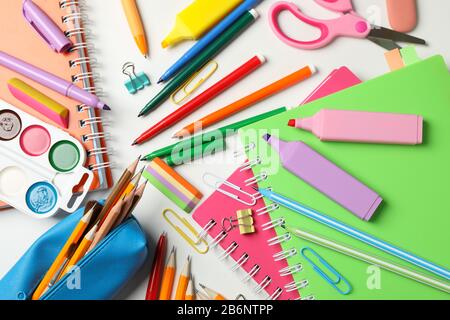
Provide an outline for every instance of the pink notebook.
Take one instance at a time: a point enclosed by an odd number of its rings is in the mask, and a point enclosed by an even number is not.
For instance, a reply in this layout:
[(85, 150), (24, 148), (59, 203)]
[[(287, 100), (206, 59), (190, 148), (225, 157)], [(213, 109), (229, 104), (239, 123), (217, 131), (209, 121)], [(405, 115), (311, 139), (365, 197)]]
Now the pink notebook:
[[(193, 214), (193, 219), (204, 229), (212, 220), (216, 223), (213, 228), (209, 229), (208, 233), (214, 240), (222, 231), (222, 219), (231, 217), (236, 218), (236, 210), (252, 209), (255, 229), (256, 233), (241, 235), (238, 228), (233, 229), (217, 244), (225, 251), (235, 248), (226, 259), (231, 259), (230, 266), (234, 271), (239, 265), (248, 275), (252, 275), (255, 282), (254, 287), (256, 291), (265, 291), (268, 298), (283, 300), (305, 298), (299, 296), (299, 291), (292, 287), (294, 279), (290, 272), (301, 272), (301, 268), (289, 270), (286, 258), (275, 262), (274, 255), (282, 252), (282, 246), (278, 243), (272, 245), (268, 243), (277, 236), (274, 229), (263, 230), (265, 225), (271, 223), (270, 216), (266, 214), (258, 215), (258, 211), (267, 208), (263, 199), (258, 199), (254, 206), (246, 205), (216, 190)], [(333, 71), (302, 104), (305, 104), (361, 83), (359, 79), (346, 67), (342, 67)], [(243, 191), (254, 194), (256, 185), (246, 186), (245, 180), (254, 178), (252, 170), (242, 170), (238, 169), (231, 175), (227, 181), (242, 188)], [(237, 195), (236, 191), (222, 185), (221, 188)], [(244, 283), (250, 277), (242, 276)], [(259, 265), (259, 271), (253, 274), (257, 267)], [(237, 244), (233, 248), (233, 242)], [(245, 196), (241, 197), (246, 201)]]

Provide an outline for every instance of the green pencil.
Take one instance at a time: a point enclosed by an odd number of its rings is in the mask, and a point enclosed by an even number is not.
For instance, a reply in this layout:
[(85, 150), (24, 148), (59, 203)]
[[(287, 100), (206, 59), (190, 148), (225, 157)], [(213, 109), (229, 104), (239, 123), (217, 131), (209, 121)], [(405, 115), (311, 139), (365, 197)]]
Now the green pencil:
[[(226, 148), (226, 143), (224, 139), (216, 139), (211, 142), (206, 142), (199, 146), (198, 145), (193, 147), (188, 150), (179, 150), (178, 152), (172, 153), (168, 156), (165, 160), (168, 165), (172, 167), (188, 163), (194, 160), (202, 158), (206, 156), (214, 154), (220, 151), (224, 151)], [(182, 151), (180, 155), (180, 151)]]
[(216, 139), (224, 139), (228, 136), (232, 135), (238, 130), (246, 126), (284, 112), (287, 110), (286, 107), (282, 107), (241, 121), (231, 124), (215, 130), (210, 131), (206, 133), (200, 134), (178, 142), (155, 151), (143, 157), (140, 161), (150, 161), (156, 157), (163, 158), (168, 157), (172, 152), (175, 148), (180, 149), (187, 148), (188, 145), (191, 148), (196, 145), (205, 143), (210, 142)]
[(149, 113), (153, 109), (161, 105), (164, 101), (193, 75), (196, 71), (200, 69), (227, 45), (240, 33), (254, 22), (258, 16), (257, 12), (252, 9), (244, 14), (229, 28), (219, 37), (207, 47), (204, 51), (191, 61), (189, 65), (169, 82), (167, 84), (141, 111), (138, 116), (140, 117)]

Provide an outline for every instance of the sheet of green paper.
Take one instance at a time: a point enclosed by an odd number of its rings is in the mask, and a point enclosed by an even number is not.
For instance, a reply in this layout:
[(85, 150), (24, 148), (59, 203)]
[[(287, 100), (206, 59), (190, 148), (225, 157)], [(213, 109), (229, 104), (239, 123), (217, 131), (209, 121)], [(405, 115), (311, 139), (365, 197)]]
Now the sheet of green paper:
[[(243, 128), (240, 133), (243, 143), (247, 144), (258, 130), (255, 153), (249, 154), (249, 159), (254, 159), (259, 152), (263, 164), (254, 168), (255, 174), (268, 170), (270, 159), (279, 164), (279, 159), (270, 148), (263, 152), (264, 142), (261, 137), (267, 130), (287, 141), (302, 140), (375, 190), (384, 198), (384, 202), (369, 222), (362, 221), (281, 167), (278, 172), (259, 184), (261, 188), (272, 187), (274, 191), (292, 198), (339, 220), (440, 265), (450, 268), (450, 98), (450, 77), (446, 64), (440, 55), (425, 60), (285, 113)], [(424, 144), (415, 146), (409, 146), (322, 142), (310, 133), (298, 130), (287, 126), (288, 119), (311, 116), (323, 108), (359, 110), (421, 114), (424, 118)], [(299, 292), (302, 296), (313, 295), (318, 299), (450, 299), (449, 295), (435, 289), (386, 271), (371, 267), (365, 263), (299, 239), (294, 239), (283, 244), (283, 249), (311, 247), (352, 283), (353, 291), (347, 296), (340, 295), (316, 273), (299, 255), (288, 260), (290, 265), (301, 263), (305, 269), (294, 276), (297, 281), (308, 279), (310, 284)], [(359, 249), (371, 252), (417, 270), (422, 270), (390, 255), (286, 209), (281, 208), (271, 213), (272, 220), (283, 216), (289, 225), (312, 231)]]

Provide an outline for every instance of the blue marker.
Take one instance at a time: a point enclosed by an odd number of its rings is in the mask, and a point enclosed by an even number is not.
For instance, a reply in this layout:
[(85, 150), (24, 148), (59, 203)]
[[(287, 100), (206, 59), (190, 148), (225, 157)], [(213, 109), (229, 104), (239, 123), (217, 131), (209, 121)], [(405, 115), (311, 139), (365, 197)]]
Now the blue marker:
[(230, 26), (240, 17), (248, 11), (257, 5), (261, 0), (247, 0), (238, 7), (218, 24), (208, 33), (191, 48), (173, 65), (163, 74), (158, 82), (159, 83), (165, 82), (171, 78), (176, 74), (183, 68), (195, 57), (221, 34)]
[(293, 200), (267, 189), (256, 189), (264, 197), (278, 204), (304, 216), (343, 233), (347, 235), (390, 254), (431, 272), (448, 280), (450, 280), (450, 270), (446, 269), (413, 254), (405, 251), (397, 247), (375, 237), (343, 223), (313, 209), (307, 207)]

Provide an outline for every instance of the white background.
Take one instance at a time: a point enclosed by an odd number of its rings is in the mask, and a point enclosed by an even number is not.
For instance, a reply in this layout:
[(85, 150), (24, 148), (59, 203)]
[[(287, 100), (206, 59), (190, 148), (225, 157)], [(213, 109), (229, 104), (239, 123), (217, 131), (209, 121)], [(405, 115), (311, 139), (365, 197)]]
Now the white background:
[[(117, 180), (125, 167), (140, 154), (145, 154), (172, 142), (171, 135), (185, 125), (235, 100), (308, 64), (317, 66), (319, 73), (307, 81), (281, 93), (227, 120), (228, 124), (282, 106), (295, 107), (336, 67), (347, 66), (364, 81), (388, 72), (383, 54), (385, 50), (366, 40), (341, 38), (322, 50), (304, 51), (289, 47), (276, 38), (268, 26), (267, 11), (276, 0), (265, 0), (256, 10), (262, 15), (252, 26), (216, 58), (220, 69), (201, 89), (211, 85), (256, 54), (262, 54), (269, 60), (264, 66), (235, 86), (177, 125), (140, 147), (130, 147), (131, 143), (138, 135), (175, 108), (169, 101), (144, 118), (137, 118), (138, 112), (162, 87), (155, 84), (159, 77), (193, 43), (186, 42), (172, 49), (162, 49), (160, 43), (173, 26), (176, 13), (189, 4), (190, 0), (138, 0), (150, 44), (150, 57), (146, 61), (140, 54), (131, 36), (119, 0), (89, 0), (87, 6), (89, 14), (89, 24), (96, 48), (97, 72), (102, 76), (98, 84), (103, 88), (106, 95), (104, 99), (114, 110), (105, 116), (111, 138), (108, 142), (113, 151), (114, 175)], [(169, 248), (174, 244), (177, 248), (177, 266), (180, 271), (188, 254), (193, 255), (192, 272), (196, 282), (201, 282), (220, 292), (230, 299), (241, 293), (248, 298), (258, 298), (249, 287), (239, 282), (243, 275), (240, 271), (233, 273), (227, 269), (227, 264), (216, 260), (217, 251), (203, 256), (196, 254), (161, 217), (162, 209), (171, 208), (182, 214), (171, 202), (150, 186), (135, 213), (148, 235), (151, 258), (158, 238), (163, 231), (168, 231)], [(6, 273), (37, 238), (63, 217), (59, 216), (44, 221), (32, 219), (14, 210), (0, 212), (0, 278)], [(441, 53), (450, 63), (450, 45), (448, 32), (450, 28), (450, 0), (421, 0), (419, 4), (419, 25), (412, 33), (427, 40), (428, 46), (418, 46), (418, 53), (423, 57)], [(214, 160), (199, 162), (176, 169), (207, 196), (213, 191), (202, 182), (202, 175), (206, 172), (214, 172), (225, 178), (237, 167), (238, 162), (231, 160), (232, 149)], [(153, 85), (135, 96), (129, 95), (123, 85), (125, 79), (121, 72), (122, 65), (128, 61), (135, 62), (137, 71), (145, 71), (150, 75)], [(358, 13), (368, 18), (375, 18), (380, 25), (389, 27), (384, 0), (354, 0), (355, 7)], [(148, 275), (150, 260), (139, 274), (117, 298), (144, 299)], [(301, 25), (291, 16), (283, 15), (283, 24), (289, 34), (299, 37), (312, 39), (317, 32)], [(319, 18), (333, 18), (335, 14), (321, 8), (312, 0), (293, 0), (307, 13)], [(229, 138), (230, 150), (237, 139)], [(223, 126), (224, 122), (215, 127)]]

